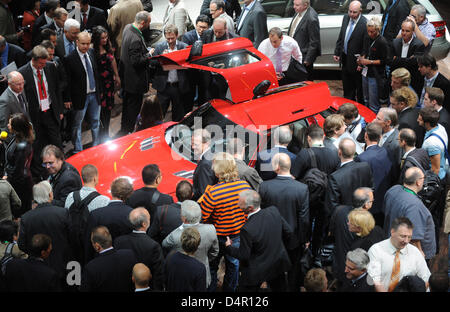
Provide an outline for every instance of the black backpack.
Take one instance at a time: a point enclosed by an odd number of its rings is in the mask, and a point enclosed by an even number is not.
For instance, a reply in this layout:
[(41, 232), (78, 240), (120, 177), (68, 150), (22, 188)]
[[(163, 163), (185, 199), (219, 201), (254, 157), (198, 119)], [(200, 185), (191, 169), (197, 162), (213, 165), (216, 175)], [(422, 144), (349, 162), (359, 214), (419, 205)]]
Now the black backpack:
[(318, 169), (316, 157), (314, 151), (310, 148), (308, 148), (307, 151), (310, 156), (311, 160), (311, 164), (312, 168), (307, 171), (301, 181), (308, 186), (309, 194), (309, 200), (310, 204), (316, 204), (324, 200), (325, 195), (327, 187), (327, 174), (319, 169)]
[[(70, 241), (75, 252), (75, 255), (83, 256), (83, 247), (89, 214), (88, 206), (91, 201), (100, 195), (99, 193), (95, 191), (91, 193), (82, 200), (80, 196), (80, 191), (75, 191), (73, 194), (74, 203), (69, 207), (69, 213), (71, 224), (70, 237)], [(81, 261), (83, 257), (77, 260)]]

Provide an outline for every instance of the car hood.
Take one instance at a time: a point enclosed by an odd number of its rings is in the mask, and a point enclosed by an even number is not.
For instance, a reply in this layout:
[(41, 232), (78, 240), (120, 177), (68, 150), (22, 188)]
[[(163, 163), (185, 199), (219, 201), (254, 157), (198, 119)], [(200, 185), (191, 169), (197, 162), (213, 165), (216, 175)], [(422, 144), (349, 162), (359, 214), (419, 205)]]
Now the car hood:
[[(273, 64), (269, 58), (254, 48), (250, 40), (246, 38), (236, 38), (227, 40), (205, 44), (204, 43), (201, 56), (194, 56), (188, 61), (192, 45), (184, 49), (152, 57), (159, 61), (164, 70), (181, 69), (185, 69), (192, 68), (211, 72), (222, 75), (228, 84), (231, 99), (234, 103), (238, 103), (249, 100), (253, 98), (253, 90), (262, 80), (269, 80), (271, 84), (270, 88), (278, 87), (278, 82)], [(200, 65), (191, 62), (206, 57), (241, 49), (245, 49), (258, 57), (260, 61), (227, 69), (217, 68)]]
[(191, 179), (196, 165), (173, 152), (166, 142), (164, 137), (166, 129), (175, 123), (169, 122), (161, 125), (146, 129), (94, 147), (79, 153), (66, 160), (75, 166), (80, 173), (83, 166), (89, 164), (95, 165), (100, 173), (97, 189), (100, 193), (111, 197), (110, 190), (110, 183), (116, 178), (122, 176), (129, 177), (133, 184), (135, 190), (144, 186), (141, 175), (143, 167), (149, 164), (158, 164), (160, 170), (163, 174), (162, 183), (157, 187), (161, 192), (169, 194), (175, 197), (173, 186), (180, 180), (185, 179)]

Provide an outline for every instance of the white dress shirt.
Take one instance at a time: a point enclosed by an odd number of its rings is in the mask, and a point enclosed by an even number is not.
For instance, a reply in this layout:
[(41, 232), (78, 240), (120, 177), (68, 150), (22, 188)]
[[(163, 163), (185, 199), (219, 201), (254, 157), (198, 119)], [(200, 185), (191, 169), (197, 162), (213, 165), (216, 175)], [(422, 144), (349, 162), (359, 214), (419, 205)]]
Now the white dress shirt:
[(408, 43), (407, 41), (406, 44), (402, 38), (402, 48), (401, 57), (406, 59), (407, 55), (411, 41), (413, 40), (413, 36)]
[[(283, 35), (281, 43), (279, 48), (281, 49), (282, 70), (283, 72), (287, 71), (291, 60), (291, 56), (297, 60), (302, 65), (302, 54), (296, 40), (286, 35)], [(270, 42), (270, 38), (265, 38), (261, 43), (258, 48), (259, 51), (269, 57), (275, 67), (276, 65), (276, 55), (278, 48), (274, 48)]]
[[(392, 244), (390, 238), (375, 244), (369, 249), (368, 253), (370, 260), (368, 267), (368, 273), (374, 282), (382, 285), (387, 290), (389, 287), (395, 255), (397, 249)], [(409, 243), (406, 247), (400, 250), (400, 281), (404, 276), (411, 275), (416, 275), (426, 282), (427, 282), (431, 274), (428, 268), (424, 257), (421, 253), (418, 248), (410, 244)]]

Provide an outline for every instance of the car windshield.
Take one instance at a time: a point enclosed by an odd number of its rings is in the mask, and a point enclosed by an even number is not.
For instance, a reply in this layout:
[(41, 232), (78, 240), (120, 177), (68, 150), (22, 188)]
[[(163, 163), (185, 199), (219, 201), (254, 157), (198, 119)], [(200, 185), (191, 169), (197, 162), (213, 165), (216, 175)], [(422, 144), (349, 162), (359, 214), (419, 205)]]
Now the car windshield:
[(245, 148), (244, 160), (247, 164), (256, 151), (259, 140), (259, 136), (255, 131), (251, 131), (233, 122), (220, 113), (208, 102), (207, 102), (194, 111), (179, 123), (167, 129), (165, 137), (166, 141), (175, 153), (185, 159), (196, 162), (193, 151), (191, 146), (192, 134), (195, 129), (207, 129), (211, 134), (211, 152), (227, 152), (227, 142), (234, 137), (240, 138), (243, 143)]

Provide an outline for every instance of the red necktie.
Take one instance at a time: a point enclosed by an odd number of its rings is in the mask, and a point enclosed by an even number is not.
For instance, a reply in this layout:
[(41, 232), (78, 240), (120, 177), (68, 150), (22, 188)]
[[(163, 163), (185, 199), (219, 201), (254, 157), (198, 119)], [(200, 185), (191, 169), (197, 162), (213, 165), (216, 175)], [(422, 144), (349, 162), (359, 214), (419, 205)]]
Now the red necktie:
[(83, 22), (82, 20), (84, 27), (85, 27), (87, 23), (87, 14), (85, 13), (83, 13)]
[(47, 95), (44, 81), (40, 70), (37, 70), (38, 83), (39, 95), (40, 100), (43, 100), (47, 98)]

